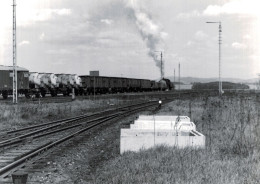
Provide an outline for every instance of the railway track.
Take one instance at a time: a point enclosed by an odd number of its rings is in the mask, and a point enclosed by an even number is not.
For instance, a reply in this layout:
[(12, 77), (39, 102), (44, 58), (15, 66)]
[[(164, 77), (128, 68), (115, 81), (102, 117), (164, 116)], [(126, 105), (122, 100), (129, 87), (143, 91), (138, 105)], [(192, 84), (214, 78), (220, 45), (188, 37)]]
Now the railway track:
[[(125, 99), (134, 100), (132, 99), (149, 98), (151, 99), (156, 98), (168, 98), (177, 97), (182, 96), (180, 97), (197, 96), (217, 96), (219, 95), (218, 90), (195, 90), (187, 89), (189, 90), (171, 91), (165, 91), (143, 92), (139, 92), (111, 94), (101, 94), (82, 96), (75, 96), (75, 99), (82, 100), (92, 100), (97, 99), (95, 100), (104, 99), (112, 99), (110, 98), (122, 99), (127, 100)], [(73, 101), (71, 96), (65, 96), (67, 97), (62, 96), (52, 97), (48, 95), (43, 98), (40, 98), (28, 99), (24, 97), (19, 97), (19, 102), (26, 103), (28, 102), (33, 103), (60, 103), (71, 102)], [(260, 95), (259, 91), (255, 90), (225, 90), (224, 96), (242, 95), (245, 96)], [(12, 97), (10, 96), (5, 100), (0, 98), (0, 103), (12, 104)]]
[(50, 122), (44, 124), (31, 126), (16, 130), (6, 132), (1, 135), (0, 142), (0, 183), (10, 183), (10, 177), (12, 173), (21, 170), (28, 172), (27, 168), (38, 160), (50, 154), (56, 148), (74, 138), (83, 134), (87, 132), (95, 127), (108, 123), (112, 121), (116, 121), (136, 112), (154, 107), (158, 105), (158, 101), (149, 101), (151, 102), (140, 103), (129, 106), (125, 106), (88, 115), (83, 115), (66, 119)]
[[(201, 91), (187, 90), (183, 90), (181, 91), (165, 91), (145, 92), (128, 93), (108, 94), (101, 94), (82, 96), (76, 96), (75, 99), (80, 100), (97, 100), (110, 99), (112, 98), (125, 100), (142, 99), (148, 99), (165, 98), (180, 97), (178, 96), (186, 97), (191, 95), (198, 96), (214, 96), (219, 94), (215, 93), (209, 90), (207, 91)], [(26, 99), (25, 97), (21, 97), (19, 98), (19, 102), (24, 103), (28, 103), (26, 102), (33, 103), (60, 103), (71, 102), (73, 101), (71, 96), (65, 96), (67, 97), (61, 96), (54, 97), (48, 96), (44, 96), (46, 97), (42, 98)], [(6, 100), (1, 100), (0, 98), (0, 103), (12, 103), (12, 98), (10, 97)]]

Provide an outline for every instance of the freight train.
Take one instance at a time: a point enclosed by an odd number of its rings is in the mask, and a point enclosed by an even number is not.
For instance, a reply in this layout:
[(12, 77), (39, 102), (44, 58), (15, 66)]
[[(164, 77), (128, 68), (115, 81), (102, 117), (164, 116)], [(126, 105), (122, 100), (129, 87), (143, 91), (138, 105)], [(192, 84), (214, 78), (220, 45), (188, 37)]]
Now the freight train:
[(163, 79), (157, 82), (158, 81), (153, 81), (145, 79), (123, 78), (125, 77), (115, 77), (95, 76), (84, 75), (79, 77), (82, 79), (82, 85), (86, 87), (87, 91), (85, 92), (88, 94), (93, 94), (94, 92), (98, 94), (116, 93), (133, 92), (143, 92), (164, 90), (171, 90), (175, 87), (174, 86), (168, 79)]
[[(162, 90), (162, 91), (174, 89), (174, 85), (169, 80), (164, 78), (159, 81), (153, 81), (145, 79), (140, 79), (117, 77), (93, 76), (85, 75), (79, 76), (75, 74), (60, 74), (46, 73), (30, 72), (26, 69), (21, 67), (17, 67), (17, 85), (18, 93), (24, 95), (29, 98), (30, 96), (34, 95), (38, 97), (42, 96), (43, 98), (48, 93), (52, 96), (57, 96), (57, 94), (62, 94), (65, 96), (67, 96), (74, 91), (75, 95), (102, 94), (113, 93), (136, 92), (157, 91)], [(4, 66), (0, 65), (0, 92), (5, 100), (12, 92), (13, 80), (12, 76), (13, 68), (9, 66)]]

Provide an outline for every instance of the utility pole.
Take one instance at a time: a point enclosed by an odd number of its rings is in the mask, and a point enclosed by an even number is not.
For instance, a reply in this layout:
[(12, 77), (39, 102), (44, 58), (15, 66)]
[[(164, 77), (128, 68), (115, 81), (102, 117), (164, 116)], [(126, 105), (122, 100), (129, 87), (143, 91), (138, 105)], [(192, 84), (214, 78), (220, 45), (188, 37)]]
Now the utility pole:
[(17, 60), (17, 56), (16, 43), (16, 0), (13, 0), (13, 6), (12, 4), (13, 8), (13, 103), (16, 104), (17, 104), (17, 66), (16, 68), (17, 62), (16, 64)]
[(222, 36), (221, 37), (222, 30), (221, 21), (217, 22), (205, 22), (208, 23), (218, 23), (219, 25), (219, 41), (218, 39), (219, 43), (219, 96), (222, 96), (222, 86), (221, 71), (221, 50)]

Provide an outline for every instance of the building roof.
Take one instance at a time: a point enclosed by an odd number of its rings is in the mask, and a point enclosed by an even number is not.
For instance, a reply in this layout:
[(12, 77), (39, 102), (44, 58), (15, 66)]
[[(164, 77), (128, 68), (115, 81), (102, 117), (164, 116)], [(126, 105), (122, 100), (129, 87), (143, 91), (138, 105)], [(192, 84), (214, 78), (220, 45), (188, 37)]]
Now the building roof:
[[(12, 71), (13, 70), (13, 66), (8, 66), (0, 65), (0, 71)], [(16, 67), (17, 71), (29, 71), (29, 70), (18, 66)]]

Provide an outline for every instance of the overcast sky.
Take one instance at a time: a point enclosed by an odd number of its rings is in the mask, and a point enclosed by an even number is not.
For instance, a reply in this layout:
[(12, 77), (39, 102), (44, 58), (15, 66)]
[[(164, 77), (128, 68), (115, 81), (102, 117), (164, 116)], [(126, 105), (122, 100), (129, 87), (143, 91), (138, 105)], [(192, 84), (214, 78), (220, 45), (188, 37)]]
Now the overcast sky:
[[(139, 78), (156, 79), (160, 77), (159, 63), (160, 55), (158, 51), (163, 51), (163, 57), (165, 68), (165, 76), (173, 76), (175, 68), (177, 74), (179, 61), (181, 65), (181, 75), (195, 77), (218, 77), (218, 24), (206, 24), (206, 21), (222, 21), (222, 76), (236, 78), (255, 78), (260, 71), (260, 13), (258, 0), (123, 0), (17, 0), (17, 59), (18, 65), (37, 72), (88, 74), (92, 70), (99, 70), (101, 75), (108, 76), (118, 76)], [(12, 0), (0, 0), (0, 65), (12, 65)]]

